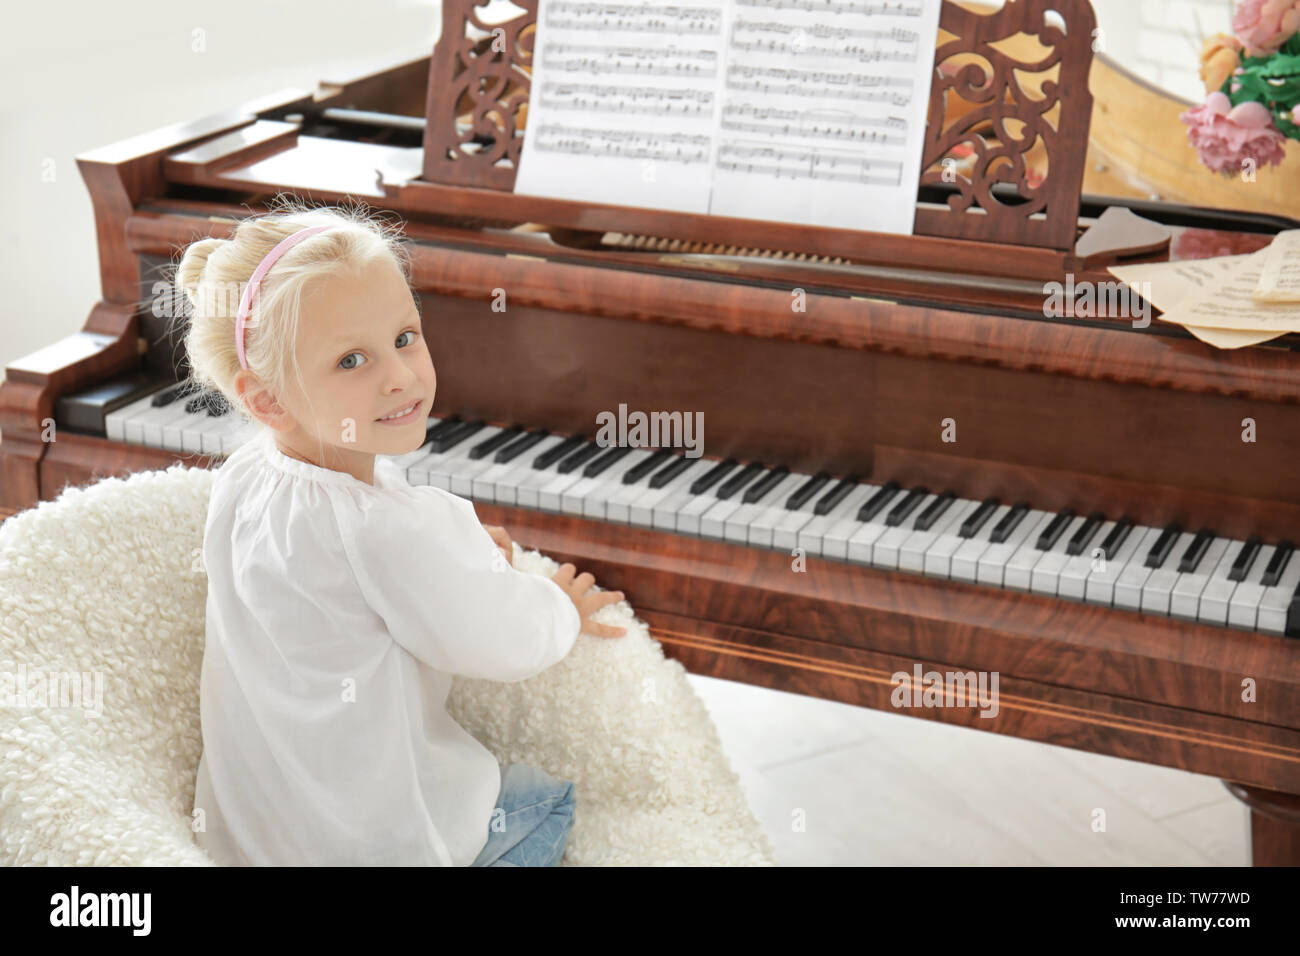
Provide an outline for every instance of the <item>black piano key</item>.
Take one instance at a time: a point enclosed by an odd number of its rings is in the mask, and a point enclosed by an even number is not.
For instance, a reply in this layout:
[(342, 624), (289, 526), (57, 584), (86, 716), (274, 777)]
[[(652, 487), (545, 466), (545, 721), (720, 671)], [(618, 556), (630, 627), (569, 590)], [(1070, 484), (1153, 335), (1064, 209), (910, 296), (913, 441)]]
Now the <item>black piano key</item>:
[(1066, 553), (1072, 556), (1081, 554), (1087, 546), (1105, 520), (1104, 516), (1099, 510), (1090, 513), (1082, 524), (1067, 544)]
[(786, 509), (791, 510), (796, 510), (803, 506), (821, 487), (829, 481), (831, 477), (828, 472), (822, 471), (811, 477), (790, 495), (786, 503)]
[(441, 453), (450, 450), (481, 430), (485, 426), (485, 422), (475, 422), (465, 421), (432, 440), (429, 444), (432, 451)]
[(579, 435), (574, 435), (562, 441), (536, 457), (533, 462), (532, 467), (538, 470), (545, 470), (586, 443), (586, 439)]
[(937, 519), (944, 514), (955, 498), (955, 493), (951, 491), (945, 491), (936, 497), (917, 517), (913, 526), (914, 530), (923, 531), (929, 531)]
[(1021, 501), (1013, 505), (992, 530), (990, 536), (990, 542), (995, 544), (1005, 542), (1030, 510), (1029, 502)]
[(758, 462), (752, 462), (721, 485), (716, 495), (719, 500), (726, 500), (743, 488), (765, 470), (765, 466)]
[(661, 449), (648, 457), (626, 472), (621, 479), (623, 484), (632, 484), (638, 482), (655, 470), (663, 465), (671, 453), (669, 449)]
[(604, 454), (587, 464), (583, 471), (583, 476), (588, 478), (596, 476), (602, 473), (623, 457), (633, 450), (632, 446), (625, 445), (608, 448)]
[(688, 458), (682, 455), (655, 473), (650, 480), (650, 487), (654, 489), (661, 488), (696, 462), (698, 459)]
[(481, 442), (469, 451), (469, 457), (474, 460), (478, 460), (495, 451), (522, 433), (522, 426), (515, 426), (508, 429), (503, 429), (491, 437)]
[(993, 497), (988, 497), (963, 521), (958, 533), (959, 537), (965, 539), (974, 537), (1000, 505), (999, 499)]
[(1203, 527), (1196, 534), (1180, 560), (1178, 571), (1182, 573), (1194, 573), (1216, 536), (1212, 530)]
[(909, 515), (930, 492), (925, 486), (918, 486), (907, 493), (903, 499), (898, 502), (886, 517), (885, 524), (890, 527), (895, 527), (902, 523)]
[(179, 383), (165, 385), (156, 377), (151, 378), (143, 372), (137, 372), (93, 387), (82, 392), (63, 395), (55, 400), (55, 420), (59, 427), (72, 431), (106, 437), (106, 416), (151, 394), (175, 390)]
[(1113, 560), (1115, 556), (1135, 526), (1133, 519), (1127, 516), (1122, 516), (1104, 539), (1100, 546), (1106, 560)]
[(879, 489), (862, 505), (857, 515), (857, 520), (863, 522), (871, 521), (897, 494), (901, 489), (901, 484), (891, 480)]
[(548, 437), (549, 433), (544, 430), (538, 430), (520, 436), (501, 449), (497, 451), (494, 460), (497, 464), (511, 461)]
[(781, 482), (789, 472), (788, 466), (778, 466), (773, 468), (765, 475), (746, 489), (742, 498), (743, 504), (750, 504), (758, 502)]
[(1288, 539), (1279, 542), (1267, 566), (1261, 580), (1262, 585), (1269, 587), (1276, 586), (1290, 559), (1294, 550), (1293, 544)]
[(1290, 599), (1286, 618), (1285, 633), (1286, 637), (1300, 638), (1300, 584)]
[(1177, 524), (1170, 524), (1165, 528), (1148, 553), (1144, 562), (1145, 567), (1157, 569), (1162, 567), (1178, 538), (1182, 533), (1182, 527)]
[(1245, 542), (1228, 574), (1228, 579), (1239, 583), (1247, 576), (1260, 549), (1262, 543), (1260, 537), (1251, 535)]
[(445, 418), (427, 427), (425, 439), (426, 443), (443, 435), (461, 424), (462, 420), (459, 415), (455, 415), (449, 418)]
[(1075, 516), (1075, 512), (1069, 508), (1063, 508), (1052, 520), (1040, 535), (1036, 543), (1037, 550), (1049, 550), (1054, 546)]
[(826, 515), (840, 503), (858, 484), (860, 479), (855, 475), (851, 475), (842, 479), (818, 501), (814, 509), (814, 514), (820, 516)]
[(201, 387), (193, 383), (182, 381), (165, 388), (153, 396), (151, 403), (151, 407), (161, 407), (201, 391)]
[(738, 465), (738, 461), (732, 457), (717, 463), (703, 475), (696, 479), (690, 486), (691, 495), (698, 495), (702, 494), (718, 482)]
[(594, 441), (590, 441), (560, 461), (556, 471), (562, 474), (567, 474), (588, 461), (604, 449)]

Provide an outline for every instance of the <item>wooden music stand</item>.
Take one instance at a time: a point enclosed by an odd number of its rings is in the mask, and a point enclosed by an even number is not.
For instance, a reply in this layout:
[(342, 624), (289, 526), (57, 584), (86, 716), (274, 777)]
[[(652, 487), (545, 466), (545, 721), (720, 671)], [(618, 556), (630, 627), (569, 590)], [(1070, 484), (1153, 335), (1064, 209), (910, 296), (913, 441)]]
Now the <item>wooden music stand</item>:
[[(402, 187), (403, 199), (453, 202), (456, 212), (498, 221), (531, 221), (575, 229), (604, 230), (748, 246), (759, 233), (772, 248), (900, 265), (936, 265), (990, 274), (1053, 275), (1072, 265), (1092, 98), (1088, 88), (1095, 17), (1088, 0), (1009, 0), (998, 12), (984, 15), (945, 0), (942, 8), (919, 186), (951, 189), (946, 206), (920, 202), (912, 236), (713, 216), (515, 195), (513, 190), (522, 151), (537, 14), (537, 0), (517, 0), (524, 13), (498, 24), (485, 23), (479, 15), (485, 0), (445, 0), (442, 31), (430, 65), (422, 178)], [(999, 48), (1006, 40), (1036, 36), (1044, 55), (1027, 63)], [(1025, 155), (1039, 143), (1046, 151), (1049, 170), (1040, 184), (1029, 184)], [(953, 172), (956, 157), (973, 149), (976, 158), (970, 178)], [(1029, 75), (1042, 78), (1040, 89), (1026, 89), (1021, 80)], [(1050, 22), (1053, 10), (1064, 22), (1064, 30)], [(456, 186), (456, 194), (438, 188)]]

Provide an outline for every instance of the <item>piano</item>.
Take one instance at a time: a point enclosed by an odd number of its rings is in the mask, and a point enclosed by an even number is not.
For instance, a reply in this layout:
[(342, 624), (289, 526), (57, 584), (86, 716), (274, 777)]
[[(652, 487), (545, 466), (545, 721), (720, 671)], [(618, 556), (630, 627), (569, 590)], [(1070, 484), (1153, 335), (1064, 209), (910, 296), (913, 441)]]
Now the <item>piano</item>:
[[(998, 673), (997, 716), (964, 706), (907, 708), (909, 715), (1217, 776), (1250, 807), (1255, 865), (1300, 862), (1300, 335), (1222, 352), (1155, 318), (1144, 327), (1102, 300), (1093, 314), (1044, 315), (1045, 282), (1110, 283), (1107, 264), (1250, 253), (1296, 222), (1275, 216), (1079, 194), (1079, 167), (1054, 182), (1047, 228), (1016, 226), (985, 242), (938, 221), (961, 200), (923, 176), (914, 237), (605, 207), (515, 195), (499, 181), (501, 155), (518, 157), (518, 138), (488, 133), (464, 63), (487, 54), (470, 0), (448, 0), (435, 55), (311, 91), (285, 90), (223, 113), (156, 131), (78, 157), (95, 213), (103, 291), (81, 331), (9, 365), (0, 392), (0, 518), (57, 496), (65, 486), (177, 463), (216, 468), (250, 433), (222, 398), (190, 389), (165, 274), (187, 242), (222, 235), (281, 191), (329, 204), (358, 198), (401, 217), (412, 250), (413, 284), (440, 383), (423, 447), (397, 460), (410, 479), (471, 497), (481, 520), (625, 593), (668, 654), (696, 673), (889, 710), (898, 672)], [(703, 418), (704, 450), (600, 445), (596, 416), (621, 409)], [(1162, 226), (1169, 240), (1130, 249), (1102, 226), (1120, 209)], [(1088, 38), (1088, 4), (1052, 4), (1070, 12), (1070, 36)], [(519, 71), (481, 96), (527, 98)], [(959, 7), (944, 5), (944, 29), (965, 25)], [(1085, 117), (1090, 105), (1074, 84), (1074, 108)], [(535, 5), (509, 27), (526, 34)]]

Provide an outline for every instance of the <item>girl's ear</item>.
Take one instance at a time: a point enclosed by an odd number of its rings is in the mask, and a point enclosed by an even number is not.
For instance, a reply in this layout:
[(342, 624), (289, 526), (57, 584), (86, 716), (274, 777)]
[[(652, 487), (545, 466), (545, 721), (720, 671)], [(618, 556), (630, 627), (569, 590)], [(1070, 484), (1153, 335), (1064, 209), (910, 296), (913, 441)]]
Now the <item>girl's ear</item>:
[(244, 372), (240, 374), (236, 381), (236, 390), (247, 406), (251, 414), (259, 421), (274, 428), (293, 428), (294, 421), (291, 415), (278, 401), (268, 388), (259, 383), (251, 373)]

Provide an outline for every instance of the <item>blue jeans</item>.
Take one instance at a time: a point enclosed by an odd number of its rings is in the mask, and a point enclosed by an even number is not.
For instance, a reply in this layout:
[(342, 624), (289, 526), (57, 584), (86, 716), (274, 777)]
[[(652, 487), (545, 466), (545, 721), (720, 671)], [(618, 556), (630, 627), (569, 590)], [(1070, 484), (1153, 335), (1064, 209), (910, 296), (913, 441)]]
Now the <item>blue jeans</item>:
[(503, 769), (501, 789), (496, 807), (505, 814), (494, 812), (486, 844), (471, 866), (559, 866), (573, 822), (576, 805), (573, 783), (556, 779), (538, 768), (525, 764), (510, 764)]

